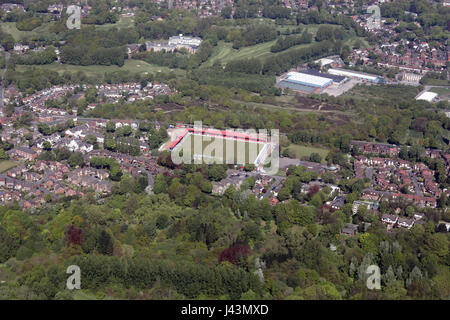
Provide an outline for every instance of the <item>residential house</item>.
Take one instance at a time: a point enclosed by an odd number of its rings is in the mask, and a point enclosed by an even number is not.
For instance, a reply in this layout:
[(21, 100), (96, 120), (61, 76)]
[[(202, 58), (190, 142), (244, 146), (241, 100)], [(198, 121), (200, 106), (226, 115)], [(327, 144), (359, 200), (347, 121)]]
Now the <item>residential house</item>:
[(341, 232), (341, 234), (352, 236), (354, 236), (358, 231), (358, 225), (354, 224), (347, 223), (344, 227)]

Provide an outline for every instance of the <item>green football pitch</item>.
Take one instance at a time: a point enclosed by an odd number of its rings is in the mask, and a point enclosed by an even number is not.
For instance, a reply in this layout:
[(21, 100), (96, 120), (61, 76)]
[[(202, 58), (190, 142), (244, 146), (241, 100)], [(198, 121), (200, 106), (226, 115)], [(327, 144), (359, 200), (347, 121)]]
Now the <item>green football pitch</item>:
[(260, 143), (231, 139), (226, 139), (219, 137), (212, 137), (196, 134), (188, 134), (175, 148), (173, 152), (178, 153), (179, 156), (185, 159), (190, 159), (191, 163), (203, 163), (210, 164), (214, 163), (221, 164), (253, 164), (264, 147), (266, 143)]

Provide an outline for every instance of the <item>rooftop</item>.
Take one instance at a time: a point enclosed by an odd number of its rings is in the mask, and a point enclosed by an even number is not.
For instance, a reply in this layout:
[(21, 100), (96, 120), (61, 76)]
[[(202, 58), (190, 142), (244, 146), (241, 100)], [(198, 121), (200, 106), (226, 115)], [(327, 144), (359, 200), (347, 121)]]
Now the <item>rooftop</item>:
[(430, 102), (432, 102), (438, 95), (437, 93), (431, 92), (425, 92), (416, 97), (416, 100), (424, 100)]
[(308, 74), (308, 75), (320, 77), (330, 79), (334, 81), (335, 82), (339, 83), (346, 79), (345, 78), (344, 76), (343, 76), (328, 74), (317, 71), (313, 69), (305, 69), (307, 70), (302, 70), (301, 73)]
[(287, 75), (286, 81), (290, 81), (306, 85), (320, 86), (321, 87), (325, 86), (332, 82), (332, 80), (331, 79), (305, 73), (299, 72), (289, 72)]
[(380, 76), (368, 74), (355, 71), (351, 70), (347, 70), (338, 68), (332, 68), (328, 70), (328, 73), (335, 75), (338, 75), (352, 77), (362, 77), (369, 80), (374, 81), (378, 79), (379, 77)]

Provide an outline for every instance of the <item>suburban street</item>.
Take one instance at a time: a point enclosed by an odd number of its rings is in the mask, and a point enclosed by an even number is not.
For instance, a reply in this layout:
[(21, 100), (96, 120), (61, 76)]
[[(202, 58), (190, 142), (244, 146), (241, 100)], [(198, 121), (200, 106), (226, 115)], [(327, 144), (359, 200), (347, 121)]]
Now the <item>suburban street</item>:
[(10, 58), (10, 54), (8, 52), (4, 51), (3, 51), (5, 54), (5, 68), (2, 73), (0, 88), (0, 110), (2, 114), (4, 105), (3, 101), (4, 87), (4, 78), (6, 73), (7, 67), (8, 62)]
[[(286, 178), (286, 177), (274, 175), (272, 176), (269, 175), (269, 177), (275, 180), (273, 184), (269, 187), (265, 193), (263, 194), (261, 199), (268, 198), (272, 197), (272, 191), (274, 190), (281, 185), (281, 184)], [(257, 172), (239, 172), (239, 175), (244, 177), (246, 178), (251, 177), (255, 177), (261, 176), (261, 173)], [(227, 179), (231, 179), (236, 172), (235, 170), (229, 170), (227, 174)]]
[(413, 175), (411, 170), (408, 171), (408, 172), (414, 185), (415, 191), (416, 189), (416, 194), (420, 196), (423, 196), (423, 193), (419, 184), (418, 183), (416, 175)]
[(370, 184), (372, 187), (373, 183), (373, 168), (371, 167), (366, 168), (366, 172), (365, 170), (366, 176), (369, 180), (370, 178)]

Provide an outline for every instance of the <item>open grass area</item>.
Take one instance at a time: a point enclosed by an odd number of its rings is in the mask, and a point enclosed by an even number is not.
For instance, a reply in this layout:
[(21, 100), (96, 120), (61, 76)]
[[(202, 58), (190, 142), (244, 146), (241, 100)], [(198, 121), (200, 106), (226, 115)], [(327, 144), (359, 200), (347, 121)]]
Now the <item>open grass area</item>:
[[(233, 60), (242, 59), (254, 59), (258, 58), (264, 60), (264, 59), (276, 54), (270, 51), (271, 46), (275, 44), (276, 40), (271, 41), (263, 43), (252, 46), (244, 47), (240, 49), (232, 49), (232, 43), (227, 43), (222, 41), (215, 47), (213, 52), (211, 56), (204, 64), (206, 66), (211, 66), (216, 60), (220, 61), (224, 65), (229, 62)], [(291, 47), (284, 52), (297, 49), (302, 47), (306, 47), (311, 44), (302, 44)]]
[(247, 141), (208, 137), (195, 134), (188, 134), (174, 150), (182, 152), (183, 156), (187, 156), (195, 161), (195, 159), (201, 159), (202, 157), (205, 162), (209, 161), (221, 164), (225, 163), (230, 164), (253, 164), (265, 144), (261, 143), (256, 143)]
[[(184, 74), (185, 71), (178, 69), (171, 69), (166, 67), (156, 66), (140, 60), (126, 60), (126, 61), (123, 67), (113, 66), (103, 66), (99, 65), (85, 66), (72, 65), (56, 63), (46, 65), (32, 66), (36, 68), (41, 68), (45, 70), (49, 70), (58, 72), (59, 74), (63, 74), (65, 72), (75, 73), (81, 71), (85, 73), (89, 77), (102, 77), (106, 73), (120, 71), (128, 71), (133, 74), (141, 74), (163, 72), (167, 73), (173, 71), (177, 74)], [(21, 65), (17, 65), (16, 70), (20, 72), (24, 72), (27, 68), (31, 68), (31, 66)]]
[(2, 173), (16, 166), (17, 164), (16, 162), (8, 160), (2, 160), (4, 161), (0, 161), (0, 173)]
[[(325, 158), (328, 155), (329, 151), (328, 149), (306, 146), (294, 144), (290, 144), (288, 148), (289, 149), (294, 151), (296, 156), (296, 158), (301, 159), (305, 157), (309, 157), (312, 153), (318, 153), (322, 158), (322, 163), (326, 163)], [(285, 148), (284, 147), (282, 151), (284, 151)]]
[(428, 90), (431, 92), (437, 93), (438, 95), (439, 100), (441, 100), (446, 101), (444, 100), (450, 101), (450, 87), (433, 87)]
[[(99, 300), (99, 297), (93, 293), (90, 292), (85, 290), (73, 290), (75, 291), (73, 295), (74, 300)], [(108, 296), (106, 296), (101, 299), (102, 300), (116, 300)]]
[(353, 99), (360, 100), (370, 101), (379, 103), (387, 100), (388, 99), (396, 100), (397, 99), (413, 100), (419, 93), (422, 89), (422, 87), (409, 86), (405, 85), (380, 85), (362, 84), (358, 84), (348, 91), (341, 96), (345, 98), (350, 97)]
[(428, 90), (431, 92), (432, 92), (436, 93), (440, 95), (450, 95), (450, 88), (442, 87), (433, 87)]
[[(305, 29), (314, 36), (316, 35), (318, 30), (320, 26), (326, 26), (337, 27), (336, 25), (328, 24), (309, 24), (307, 25), (301, 24), (299, 25), (302, 30), (302, 33)], [(292, 26), (291, 27), (292, 29)]]
[(45, 33), (49, 33), (49, 29), (54, 22), (44, 23), (40, 26), (31, 31), (21, 31), (17, 29), (16, 24), (15, 22), (2, 22), (0, 25), (3, 31), (8, 33), (11, 34), (15, 41), (19, 41), (25, 39), (23, 38), (33, 39), (37, 37), (42, 37)]
[(270, 48), (275, 42), (275, 41), (266, 42), (252, 46), (244, 47), (238, 50), (232, 48), (232, 43), (228, 43), (221, 41), (218, 44), (215, 48), (211, 56), (203, 65), (210, 66), (217, 60), (224, 64), (236, 59), (257, 58), (263, 58), (271, 55)]
[[(243, 47), (239, 49), (233, 49), (231, 43), (220, 41), (214, 50), (211, 56), (204, 64), (206, 66), (211, 66), (216, 61), (220, 61), (223, 65), (233, 60), (240, 59), (256, 59), (254, 58), (264, 59), (273, 55), (277, 54), (270, 51), (271, 46), (275, 44), (276, 40), (258, 44), (253, 46)], [(352, 37), (345, 40), (344, 43), (352, 48), (358, 40), (361, 48), (367, 47), (368, 43), (362, 38)], [(308, 30), (314, 37), (320, 25), (301, 25), (302, 30)], [(292, 47), (282, 52), (293, 50), (311, 45), (312, 44), (300, 44)], [(297, 27), (297, 26), (288, 25), (290, 26), (276, 26), (278, 30), (293, 29)], [(312, 43), (315, 43), (314, 39)], [(335, 27), (337, 26), (329, 25)]]
[(320, 111), (312, 109), (303, 109), (295, 107), (295, 105), (290, 105), (289, 103), (283, 104), (282, 103), (278, 104), (263, 103), (251, 102), (243, 101), (235, 99), (232, 99), (233, 102), (241, 104), (245, 104), (247, 107), (258, 108), (262, 108), (270, 110), (274, 110), (274, 109), (290, 111), (295, 112), (319, 113), (321, 113), (324, 111)]
[[(49, 30), (51, 26), (56, 22), (52, 21), (50, 22), (45, 22), (40, 26), (31, 31), (24, 31), (18, 30), (16, 26), (16, 22), (2, 22), (0, 25), (3, 31), (11, 34), (15, 41), (20, 41), (26, 38), (31, 39), (40, 38), (46, 34), (50, 34)], [(123, 28), (132, 27), (134, 24), (134, 17), (125, 17), (121, 16), (119, 21), (117, 23), (113, 24), (96, 25), (95, 27), (100, 30), (107, 30), (115, 27), (119, 29)], [(90, 26), (88, 25), (82, 25), (85, 26)]]
[(107, 30), (115, 27), (119, 29), (133, 27), (134, 25), (134, 19), (133, 17), (129, 17), (121, 16), (119, 20), (116, 23), (112, 24), (96, 25), (96, 29), (103, 30)]
[(344, 43), (344, 45), (349, 45), (349, 47), (354, 48), (357, 41), (359, 41), (359, 45), (358, 47), (362, 49), (369, 47), (369, 44), (365, 38), (361, 37), (350, 37), (352, 38), (348, 38)]

